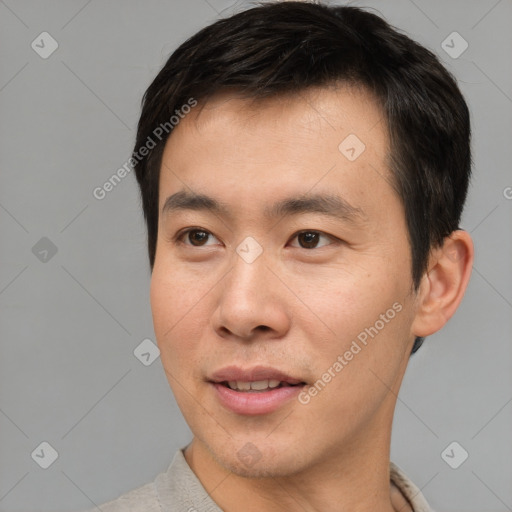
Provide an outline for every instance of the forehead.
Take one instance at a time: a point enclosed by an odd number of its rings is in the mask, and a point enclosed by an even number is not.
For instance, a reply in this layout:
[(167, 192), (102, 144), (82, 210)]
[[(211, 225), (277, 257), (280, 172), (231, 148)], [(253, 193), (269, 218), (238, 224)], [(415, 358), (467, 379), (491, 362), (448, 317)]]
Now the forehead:
[(265, 201), (270, 194), (276, 197), (285, 189), (298, 194), (313, 192), (342, 192), (342, 196), (350, 195), (353, 201), (372, 195), (370, 189), (390, 189), (390, 174), (387, 168), (388, 137), (383, 110), (373, 96), (365, 89), (344, 85), (333, 87), (315, 87), (299, 93), (262, 99), (244, 98), (230, 91), (224, 91), (199, 104), (179, 122), (169, 137), (163, 154), (160, 178), (160, 211), (170, 193), (190, 189), (197, 193), (207, 191), (229, 203), (230, 190), (232, 198), (247, 209), (250, 203)]
[(198, 132), (206, 135), (209, 128), (214, 130), (224, 123), (235, 124), (246, 129), (256, 129), (263, 124), (270, 136), (273, 127), (282, 129), (285, 125), (294, 125), (297, 136), (307, 127), (314, 129), (324, 124), (334, 130), (343, 128), (361, 136), (379, 125), (377, 133), (387, 139), (385, 113), (379, 101), (368, 89), (362, 86), (342, 82), (325, 86), (312, 86), (305, 90), (291, 93), (276, 94), (270, 97), (246, 97), (238, 89), (225, 89), (218, 92), (207, 100), (199, 101), (197, 106), (175, 129), (173, 134), (187, 130), (190, 134), (192, 123)]

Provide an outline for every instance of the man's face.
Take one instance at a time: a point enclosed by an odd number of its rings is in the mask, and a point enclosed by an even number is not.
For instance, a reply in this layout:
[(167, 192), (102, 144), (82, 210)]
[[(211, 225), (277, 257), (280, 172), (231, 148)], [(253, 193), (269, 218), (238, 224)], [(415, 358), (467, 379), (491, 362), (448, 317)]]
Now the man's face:
[[(229, 470), (244, 476), (293, 474), (342, 455), (370, 453), (375, 442), (388, 444), (394, 406), (414, 337), (411, 328), (415, 313), (415, 296), (411, 292), (411, 259), (403, 207), (390, 182), (391, 176), (385, 162), (389, 144), (385, 120), (373, 98), (362, 90), (321, 88), (296, 96), (255, 104), (223, 94), (208, 102), (200, 114), (197, 106), (174, 130), (165, 147), (160, 175), (158, 244), (151, 283), (151, 302), (155, 331), (164, 369), (181, 411), (203, 451)], [(178, 193), (206, 195), (221, 204), (226, 211), (184, 207), (183, 201), (162, 213), (167, 198)], [(341, 207), (331, 215), (310, 209), (303, 200), (320, 196), (338, 197)], [(232, 387), (245, 388), (247, 381), (289, 381), (273, 390), (231, 390), (225, 380), (240, 381)], [(292, 200), (283, 209), (272, 211), (273, 205)], [(249, 373), (257, 367), (268, 371)], [(335, 206), (333, 200), (320, 205)]]

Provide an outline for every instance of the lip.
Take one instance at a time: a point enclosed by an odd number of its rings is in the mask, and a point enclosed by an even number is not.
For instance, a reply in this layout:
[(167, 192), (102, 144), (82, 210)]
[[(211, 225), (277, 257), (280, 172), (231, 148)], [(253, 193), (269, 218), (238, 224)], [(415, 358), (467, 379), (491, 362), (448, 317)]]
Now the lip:
[[(258, 415), (270, 413), (278, 409), (297, 396), (306, 384), (300, 379), (291, 376), (280, 370), (271, 367), (259, 366), (245, 369), (235, 366), (228, 366), (214, 372), (208, 380), (214, 390), (216, 397), (223, 407), (238, 414), (247, 415)], [(233, 390), (221, 383), (227, 381), (256, 381), (275, 379), (292, 385), (272, 389), (268, 391), (260, 391), (254, 392)], [(304, 385), (294, 385), (303, 383)]]
[(302, 390), (304, 386), (299, 385), (276, 388), (268, 391), (261, 391), (257, 392), (245, 391), (245, 392), (233, 390), (220, 383), (210, 382), (210, 385), (214, 387), (215, 394), (221, 405), (233, 412), (243, 415), (259, 415), (271, 413), (278, 409), (297, 396)]
[(218, 383), (226, 381), (252, 381), (269, 380), (273, 379), (292, 384), (300, 384), (303, 380), (289, 375), (282, 371), (271, 367), (261, 366), (256, 366), (246, 369), (232, 365), (233, 366), (228, 366), (216, 371), (210, 376), (208, 380), (214, 383)]

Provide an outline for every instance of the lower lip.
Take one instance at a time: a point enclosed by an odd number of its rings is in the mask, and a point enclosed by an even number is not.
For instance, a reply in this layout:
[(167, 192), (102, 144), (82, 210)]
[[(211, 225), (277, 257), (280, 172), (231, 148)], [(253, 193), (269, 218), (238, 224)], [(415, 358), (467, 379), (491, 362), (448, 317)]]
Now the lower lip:
[(244, 392), (236, 391), (220, 383), (210, 383), (215, 388), (217, 396), (223, 406), (236, 413), (248, 415), (257, 415), (270, 413), (276, 410), (292, 399), (296, 397), (305, 385), (286, 386), (267, 391), (253, 392)]

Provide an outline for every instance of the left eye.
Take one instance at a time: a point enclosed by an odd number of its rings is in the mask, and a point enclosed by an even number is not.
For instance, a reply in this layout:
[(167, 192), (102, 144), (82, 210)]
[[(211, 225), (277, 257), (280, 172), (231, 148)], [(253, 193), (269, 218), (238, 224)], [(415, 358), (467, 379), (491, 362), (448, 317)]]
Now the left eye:
[[(321, 232), (317, 231), (303, 231), (296, 234), (293, 238), (297, 238), (300, 243), (302, 248), (309, 249), (313, 249), (318, 247), (318, 243), (319, 239), (323, 237), (327, 240), (333, 240), (333, 238)], [(329, 245), (328, 243), (324, 245)]]
[[(196, 247), (206, 246), (210, 237), (216, 238), (209, 231), (198, 228), (191, 228), (180, 233), (176, 239), (182, 243)], [(296, 238), (299, 240), (300, 248), (309, 249), (313, 249), (318, 248), (319, 241), (322, 237), (327, 240), (334, 241), (334, 238), (319, 231), (302, 231), (293, 235), (292, 240)], [(183, 238), (190, 242), (190, 244), (183, 241)]]

